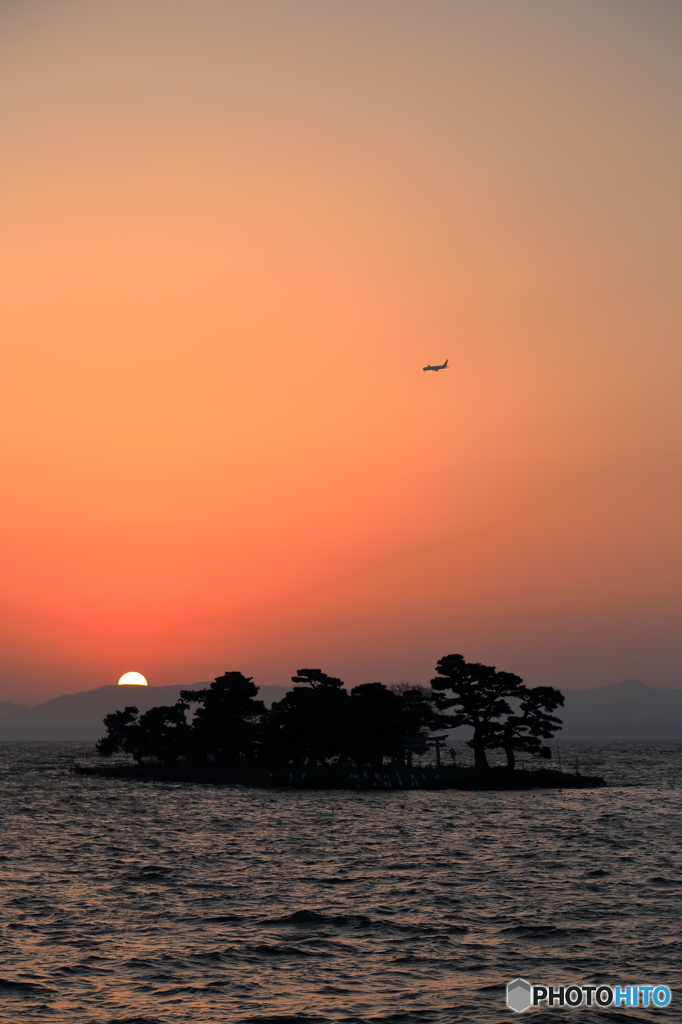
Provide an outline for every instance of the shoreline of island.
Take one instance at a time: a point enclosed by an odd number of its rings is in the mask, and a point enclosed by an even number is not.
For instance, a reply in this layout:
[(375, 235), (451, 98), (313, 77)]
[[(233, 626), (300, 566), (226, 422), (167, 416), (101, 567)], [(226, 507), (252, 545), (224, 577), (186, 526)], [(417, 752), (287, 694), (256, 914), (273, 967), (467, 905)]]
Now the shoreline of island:
[(234, 785), (257, 788), (279, 789), (367, 791), (466, 790), (590, 789), (607, 787), (607, 782), (602, 777), (568, 773), (549, 769), (530, 770), (519, 768), (513, 770), (495, 767), (485, 770), (461, 767), (394, 769), (360, 774), (341, 772), (309, 771), (298, 775), (288, 771), (271, 771), (264, 769), (236, 769), (218, 764), (198, 765), (124, 764), (73, 765), (77, 775), (151, 782), (190, 783), (216, 785)]

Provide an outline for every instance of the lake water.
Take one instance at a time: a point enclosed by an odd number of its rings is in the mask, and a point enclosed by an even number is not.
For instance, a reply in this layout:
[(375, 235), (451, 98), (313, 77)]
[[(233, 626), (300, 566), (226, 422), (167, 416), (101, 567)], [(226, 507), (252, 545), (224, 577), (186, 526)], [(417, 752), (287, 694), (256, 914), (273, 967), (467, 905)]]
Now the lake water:
[(70, 1024), (163, 1024), (378, 1022), (434, 1024), (515, 1020), (504, 1004), (504, 986), (518, 975), (535, 984), (665, 984), (676, 989), (668, 1009), (542, 1009), (528, 1013), (561, 1020), (574, 1014), (580, 1022), (682, 1020), (680, 984), (682, 743), (563, 744), (564, 762), (607, 778), (609, 789), (589, 791), (473, 792), (318, 792), (133, 782), (73, 775), (71, 762), (92, 756), (92, 746), (76, 743), (0, 743), (1, 1021)]

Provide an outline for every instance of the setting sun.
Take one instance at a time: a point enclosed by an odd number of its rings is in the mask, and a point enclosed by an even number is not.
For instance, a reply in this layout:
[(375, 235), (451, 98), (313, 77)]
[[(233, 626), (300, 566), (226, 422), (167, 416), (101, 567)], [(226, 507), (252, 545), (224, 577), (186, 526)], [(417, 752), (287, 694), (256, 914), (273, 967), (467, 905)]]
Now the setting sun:
[(147, 686), (148, 684), (147, 679), (139, 672), (132, 671), (124, 673), (119, 679), (118, 684), (119, 686), (124, 685), (134, 685)]

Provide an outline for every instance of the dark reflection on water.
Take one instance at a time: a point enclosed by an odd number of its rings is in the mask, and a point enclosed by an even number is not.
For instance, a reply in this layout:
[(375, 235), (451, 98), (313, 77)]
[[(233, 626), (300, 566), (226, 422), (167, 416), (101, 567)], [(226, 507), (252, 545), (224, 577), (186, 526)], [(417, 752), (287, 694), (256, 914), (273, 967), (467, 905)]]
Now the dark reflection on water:
[[(331, 792), (267, 791), (83, 778), (69, 773), (70, 761), (91, 753), (85, 744), (0, 744), (1, 796), (0, 872), (3, 904), (0, 1020), (124, 1024), (271, 1022), (381, 1021), (397, 1024), (513, 1020), (504, 1004), (504, 984), (519, 975), (537, 983), (679, 983), (682, 743), (562, 744), (562, 759), (608, 778), (612, 788), (597, 791), (471, 792)], [(543, 1010), (541, 1015), (577, 1013), (581, 1022), (680, 1020), (679, 992), (667, 1010)]]

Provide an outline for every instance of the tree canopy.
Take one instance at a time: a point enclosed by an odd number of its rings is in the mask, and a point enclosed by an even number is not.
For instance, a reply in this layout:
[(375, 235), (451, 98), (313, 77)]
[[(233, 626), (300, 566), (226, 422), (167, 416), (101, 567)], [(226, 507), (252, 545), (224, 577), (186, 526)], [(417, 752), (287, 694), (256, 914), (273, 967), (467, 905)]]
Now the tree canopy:
[(188, 750), (190, 755), (203, 759), (209, 754), (227, 763), (242, 760), (249, 762), (255, 760), (258, 747), (260, 722), (265, 713), (265, 704), (257, 699), (258, 689), (251, 678), (237, 671), (229, 671), (216, 678), (207, 689), (181, 691), (179, 703), (188, 706), (194, 703), (199, 705), (195, 713), (190, 732)]
[(552, 687), (527, 688), (520, 677), (483, 664), (466, 662), (461, 654), (441, 657), (430, 689), (404, 684), (388, 687), (380, 682), (365, 683), (348, 690), (340, 679), (315, 668), (300, 668), (291, 679), (294, 687), (267, 710), (252, 679), (235, 670), (225, 672), (202, 690), (182, 690), (176, 705), (156, 707), (141, 715), (136, 707), (127, 707), (104, 718), (107, 734), (97, 743), (97, 751), (106, 757), (118, 752), (171, 764), (179, 759), (197, 763), (209, 760), (232, 766), (287, 767), (300, 773), (320, 768), (331, 773), (344, 766), (357, 772), (380, 771), (386, 760), (396, 766), (404, 766), (406, 749), (425, 749), (431, 731), (468, 726), (474, 731), (470, 743), (477, 769), (488, 769), (487, 751), (504, 749), (509, 769), (514, 769), (518, 752), (540, 757), (551, 755), (546, 743), (560, 727), (562, 721), (552, 713), (564, 702), (561, 693)]
[[(515, 767), (515, 752), (524, 751), (537, 756), (550, 757), (549, 747), (540, 744), (540, 738), (550, 739), (561, 725), (561, 720), (549, 713), (564, 703), (563, 695), (553, 687), (527, 688), (520, 677), (508, 672), (501, 672), (492, 666), (466, 662), (461, 654), (452, 654), (440, 659), (436, 666), (438, 674), (431, 682), (437, 706), (442, 710), (452, 710), (448, 720), (455, 726), (467, 725), (474, 730), (472, 739), (468, 743), (473, 749), (476, 768), (488, 769), (486, 750), (501, 747), (506, 751), (509, 769)], [(515, 711), (509, 701), (520, 704), (519, 710)]]

